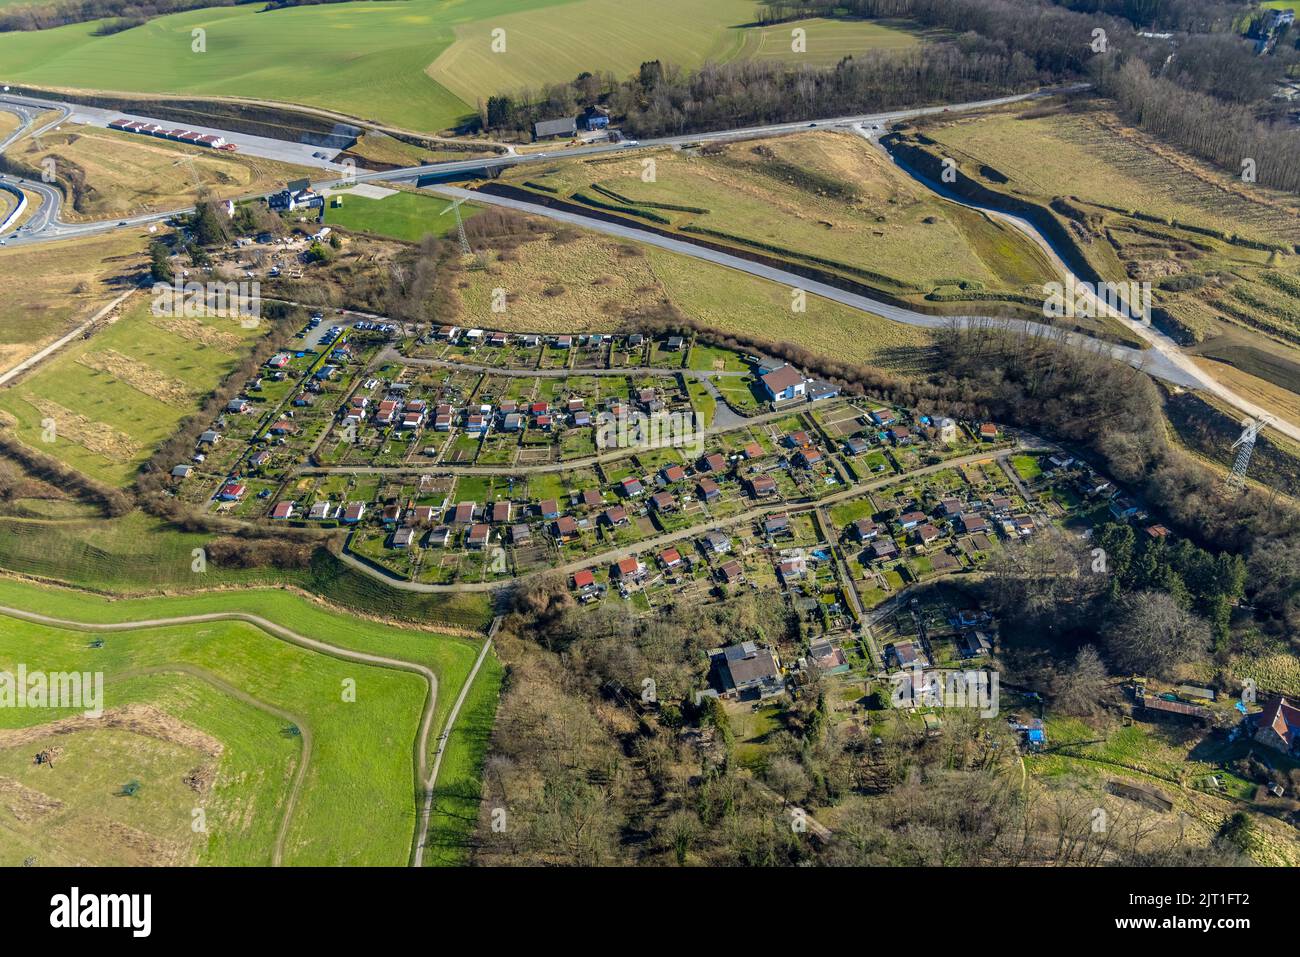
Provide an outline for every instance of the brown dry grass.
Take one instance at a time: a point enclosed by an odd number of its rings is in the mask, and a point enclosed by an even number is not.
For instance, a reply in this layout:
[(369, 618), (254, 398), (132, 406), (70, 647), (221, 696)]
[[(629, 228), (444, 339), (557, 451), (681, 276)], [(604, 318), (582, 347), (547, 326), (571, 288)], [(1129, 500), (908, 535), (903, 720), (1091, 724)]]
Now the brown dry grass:
[(89, 368), (107, 373), (147, 396), (168, 404), (186, 406), (194, 400), (193, 392), (181, 381), (169, 377), (148, 365), (109, 348), (103, 351), (86, 353), (76, 358), (78, 363)]
[(241, 348), (243, 340), (233, 334), (219, 330), (191, 317), (175, 316), (151, 316), (150, 322), (162, 329), (188, 341), (196, 342), (228, 352)]
[(109, 729), (126, 731), (193, 749), (213, 757), (219, 757), (225, 748), (218, 739), (181, 721), (151, 704), (133, 703), (104, 711), (101, 715), (93, 717), (77, 714), (44, 724), (12, 729), (0, 729), (0, 748), (20, 747), (51, 735), (69, 734), (92, 729)]
[(142, 446), (129, 435), (100, 422), (94, 421), (70, 410), (53, 401), (27, 393), (22, 396), (24, 400), (39, 411), (42, 416), (53, 420), (58, 440), (66, 440), (113, 461), (129, 460), (139, 452)]

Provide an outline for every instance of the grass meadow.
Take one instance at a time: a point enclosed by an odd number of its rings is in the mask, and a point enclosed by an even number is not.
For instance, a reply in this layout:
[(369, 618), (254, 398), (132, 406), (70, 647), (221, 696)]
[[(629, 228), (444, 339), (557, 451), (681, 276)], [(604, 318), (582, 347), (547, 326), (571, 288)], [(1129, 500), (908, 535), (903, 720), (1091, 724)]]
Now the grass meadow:
[[(753, 27), (762, 6), (754, 0), (665, 0), (651, 5), (622, 0), (475, 0), (474, 4), (426, 0), (393, 0), (290, 8), (263, 13), (257, 5), (204, 9), (156, 18), (139, 27), (97, 38), (95, 22), (0, 36), (0, 56), (5, 82), (127, 92), (262, 97), (338, 110), (361, 118), (432, 133), (446, 128), (475, 112), (480, 97), (570, 80), (584, 70), (629, 75), (645, 60), (656, 58), (686, 68), (750, 56), (828, 63), (843, 53), (909, 44), (917, 38), (903, 28), (866, 21), (807, 22), (807, 53), (790, 51), (789, 29)], [(493, 30), (504, 30), (505, 50), (493, 50)], [(195, 29), (205, 30), (203, 52), (193, 50)]]
[(234, 318), (208, 317), (185, 319), (179, 326), (151, 316), (151, 295), (141, 291), (126, 301), (120, 319), (99, 329), (91, 338), (74, 341), (0, 394), (0, 416), (20, 440), (98, 480), (117, 485), (129, 484), (139, 467), (188, 413), (235, 367), (266, 327), (244, 329)]
[[(224, 742), (222, 721), (241, 722), (227, 731), (231, 739), (249, 735), (250, 767), (281, 767), (255, 776), (247, 769), (234, 773), (227, 803), (213, 805), (219, 814), (236, 814), (244, 830), (210, 828), (208, 843), (188, 850), (206, 863), (263, 863), (271, 848), (265, 833), (279, 828), (272, 802), (255, 816), (252, 809), (285, 793), (289, 765), (299, 760), (301, 739), (281, 738), (289, 722), (281, 712), (300, 716), (311, 730), (312, 756), (284, 848), (284, 863), (402, 864), (408, 852), (415, 818), (414, 741), (426, 686), (418, 677), (392, 669), (357, 664), (299, 648), (241, 622), (214, 622), (108, 634), (102, 648), (92, 649), (85, 633), (6, 620), (0, 651), (4, 663), (42, 661), (41, 670), (103, 670), (108, 677), (107, 705), (135, 703), (164, 711)], [(440, 677), (434, 728), (441, 728), (478, 652), (478, 640), (385, 625), (346, 615), (282, 589), (270, 588), (109, 601), (94, 595), (0, 578), (0, 604), (83, 622), (131, 621), (230, 611), (256, 614), (332, 644), (426, 664)], [(443, 758), (448, 801), (468, 801), (481, 758), (500, 672), (494, 657), (486, 660)], [(356, 680), (356, 702), (342, 701), (343, 679)], [(33, 711), (12, 712), (17, 724), (32, 723)], [(444, 836), (456, 833), (456, 820), (438, 825)], [(116, 776), (131, 780), (129, 765)]]

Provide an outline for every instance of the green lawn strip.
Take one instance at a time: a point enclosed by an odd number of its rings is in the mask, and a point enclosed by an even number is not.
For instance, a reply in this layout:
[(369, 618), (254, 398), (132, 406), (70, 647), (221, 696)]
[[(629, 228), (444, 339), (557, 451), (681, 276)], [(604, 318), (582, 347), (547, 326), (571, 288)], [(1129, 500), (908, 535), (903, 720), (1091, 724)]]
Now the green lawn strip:
[(468, 840), (477, 825), (483, 765), (496, 712), (504, 668), (494, 653), (488, 653), (463, 704), (445, 747), (430, 820), (425, 859), (426, 866), (464, 865), (468, 856)]

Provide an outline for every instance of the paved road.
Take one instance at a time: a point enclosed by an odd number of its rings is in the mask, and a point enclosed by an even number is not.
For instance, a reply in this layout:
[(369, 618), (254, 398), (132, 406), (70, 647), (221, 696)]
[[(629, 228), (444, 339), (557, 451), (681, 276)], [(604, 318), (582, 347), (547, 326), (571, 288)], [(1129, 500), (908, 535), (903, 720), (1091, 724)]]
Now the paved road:
[(62, 337), (0, 375), (0, 387), (4, 385), (38, 365), (65, 345), (79, 337), (110, 313), (135, 290), (128, 289), (95, 313), (87, 320)]
[(1079, 334), (1057, 330), (1044, 324), (1015, 319), (1001, 319), (982, 316), (935, 316), (881, 302), (760, 263), (627, 225), (595, 219), (578, 213), (554, 209), (543, 205), (451, 186), (436, 186), (428, 190), (450, 198), (464, 198), (480, 204), (497, 206), (551, 219), (636, 242), (641, 242), (805, 291), (860, 311), (903, 324), (933, 329), (983, 327), (1005, 328), (1022, 334), (1061, 339), (1076, 347), (1102, 353), (1171, 383), (1189, 388), (1199, 387), (1204, 374), (1193, 375), (1161, 354), (1120, 346)]
[[(1062, 334), (1040, 323), (973, 316), (935, 317), (878, 302), (777, 269), (623, 225), (604, 222), (534, 204), (450, 187), (437, 187), (433, 191), (455, 198), (468, 198), (483, 204), (512, 208), (678, 252), (807, 291), (855, 309), (895, 321), (928, 328), (986, 326), (991, 323), (1028, 335), (1061, 337), (1074, 346), (1100, 351), (1174, 385), (1207, 391), (1253, 417), (1262, 417), (1266, 410), (1231, 391), (1194, 363), (1174, 342), (1140, 321), (1128, 320), (1131, 329), (1152, 346), (1148, 350), (1135, 350), (1072, 333)], [(887, 124), (938, 113), (971, 111), (1087, 89), (1088, 83), (961, 104), (771, 125), (613, 144), (607, 143), (521, 154), (513, 152), (500, 156), (357, 174), (354, 181), (418, 182), (427, 177), (620, 151), (633, 147), (675, 147), (823, 128), (850, 128), (869, 138), (879, 135)], [(21, 184), (42, 194), (47, 200), (10, 243), (22, 243), (89, 234), (121, 227), (112, 223), (64, 224), (57, 221), (58, 193), (46, 185), (25, 181)], [(1000, 217), (1033, 237), (1063, 267), (1051, 245), (1027, 221), (999, 212)], [(8, 95), (11, 104), (63, 109), (65, 116), (77, 111), (78, 107)], [(173, 210), (129, 218), (123, 222), (128, 226), (146, 225), (186, 210)], [(1278, 418), (1275, 427), (1295, 440), (1300, 440), (1300, 425)], [(318, 186), (340, 185), (336, 180)]]
[[(1168, 367), (1180, 370), (1194, 387), (1211, 393), (1235, 408), (1258, 420), (1266, 416), (1273, 418), (1272, 427), (1300, 442), (1300, 426), (1266, 410), (1220, 383), (1194, 362), (1175, 341), (1152, 324), (1125, 314), (1093, 293), (1089, 293), (1084, 297), (1102, 315), (1106, 315), (1124, 326), (1159, 354)], [(879, 142), (879, 136), (858, 124), (854, 130), (887, 154), (897, 167), (925, 187), (949, 201), (981, 212), (1009, 225), (1033, 241), (1049, 259), (1063, 280), (1073, 279), (1076, 289), (1087, 291), (1089, 287), (1073, 275), (1064, 259), (1048, 237), (1043, 234), (1027, 219), (986, 204), (978, 203), (961, 196), (943, 184), (936, 183), (890, 153)]]
[[(88, 632), (117, 632), (220, 621), (238, 621), (250, 624), (284, 641), (341, 659), (411, 672), (425, 678), (429, 688), (415, 743), (418, 780), (427, 788), (432, 788), (432, 779), (429, 774), (428, 747), (437, 703), (438, 681), (436, 674), (427, 666), (405, 660), (339, 647), (301, 634), (257, 615), (239, 612), (225, 612), (108, 623), (91, 623), (69, 620), (0, 605), (0, 615), (45, 625)], [(412, 860), (422, 840), (422, 832), (413, 835)]]
[[(63, 197), (58, 189), (46, 183), (5, 174), (0, 179), (38, 195), (41, 201), (32, 209), (18, 232), (24, 236), (42, 234), (58, 225), (58, 214)], [(70, 112), (67, 107), (57, 104), (47, 104), (42, 108), (8, 103), (0, 97), (0, 108), (17, 116), (21, 124), (0, 143), (0, 154), (17, 140), (29, 135), (35, 137), (66, 120)], [(57, 115), (36, 129), (31, 129), (39, 114), (53, 109)], [(6, 242), (15, 235), (11, 229), (6, 235)]]
[[(523, 153), (511, 152), (498, 156), (469, 160), (460, 160), (385, 171), (358, 172), (351, 180), (334, 179), (315, 183), (317, 189), (344, 185), (348, 182), (418, 182), (429, 177), (462, 174), (517, 165), (553, 161), (558, 158), (597, 155), (640, 147), (671, 147), (783, 133), (815, 128), (829, 128), (854, 123), (882, 126), (892, 122), (942, 112), (959, 112), (979, 109), (1086, 89), (1086, 84), (962, 104), (832, 118), (799, 123), (790, 123), (640, 141), (630, 140), (618, 144), (602, 143), (545, 151)], [(93, 234), (119, 228), (118, 221), (64, 225), (52, 219), (40, 229), (25, 230), (10, 243), (29, 243)], [(13, 104), (63, 109), (70, 116), (86, 108), (7, 93), (3, 98)], [(123, 222), (132, 227), (158, 222), (193, 209), (186, 207), (127, 218)], [(330, 171), (338, 171), (335, 164), (313, 158), (309, 155), (296, 161)], [(242, 134), (212, 129), (238, 143), (245, 138)]]

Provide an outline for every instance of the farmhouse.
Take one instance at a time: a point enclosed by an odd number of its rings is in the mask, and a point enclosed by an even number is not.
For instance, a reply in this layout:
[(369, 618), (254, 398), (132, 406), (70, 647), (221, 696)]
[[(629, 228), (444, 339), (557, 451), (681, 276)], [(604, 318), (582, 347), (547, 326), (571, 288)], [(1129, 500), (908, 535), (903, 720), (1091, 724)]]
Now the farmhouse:
[(824, 672), (835, 672), (847, 670), (847, 660), (842, 650), (834, 646), (828, 639), (822, 638), (811, 642), (808, 658), (809, 664)]
[(964, 658), (976, 657), (986, 655), (992, 650), (992, 644), (987, 634), (979, 629), (971, 629), (962, 634), (957, 644), (960, 655)]
[(920, 653), (913, 641), (900, 641), (887, 646), (885, 650), (885, 657), (887, 665), (891, 663), (900, 668), (906, 668), (921, 660)]
[(287, 188), (267, 197), (268, 207), (273, 210), (281, 211), (292, 211), (299, 208), (324, 208), (324, 196), (308, 188), (291, 189)]
[(937, 528), (931, 524), (925, 523), (913, 530), (913, 535), (917, 541), (923, 544), (927, 544), (935, 540), (939, 537), (939, 532)]
[(738, 561), (730, 560), (721, 565), (718, 569), (718, 577), (723, 584), (733, 584), (738, 583), (744, 580), (743, 570)]
[(773, 537), (790, 534), (790, 522), (788, 514), (778, 514), (767, 517), (764, 522), (764, 532), (769, 536)]
[(672, 494), (668, 492), (659, 492), (652, 496), (650, 500), (650, 504), (657, 512), (666, 513), (676, 510), (676, 501)]
[(898, 555), (898, 549), (896, 544), (892, 538), (885, 538), (873, 542), (871, 546), (871, 554), (874, 560), (882, 561), (892, 559)]
[(781, 561), (777, 567), (777, 571), (783, 583), (787, 585), (804, 577), (807, 571), (807, 561), (802, 556)]
[(241, 500), (246, 491), (246, 486), (239, 483), (227, 483), (221, 487), (217, 496), (220, 501), (231, 502), (236, 502)]
[(684, 469), (679, 465), (674, 464), (664, 467), (660, 472), (658, 477), (661, 485), (671, 484), (683, 481), (686, 477)]
[(702, 546), (707, 553), (718, 554), (725, 554), (731, 550), (731, 542), (728, 536), (719, 531), (709, 531), (701, 539)]
[(901, 530), (910, 530), (926, 520), (926, 516), (923, 512), (917, 511), (911, 511), (900, 516), (897, 521)]
[(608, 128), (610, 120), (608, 108), (598, 105), (587, 106), (582, 117), (583, 127), (588, 131)]
[(870, 541), (876, 538), (879, 533), (880, 529), (875, 523), (868, 519), (861, 519), (854, 522), (852, 526), (852, 534), (855, 539), (862, 542)]

